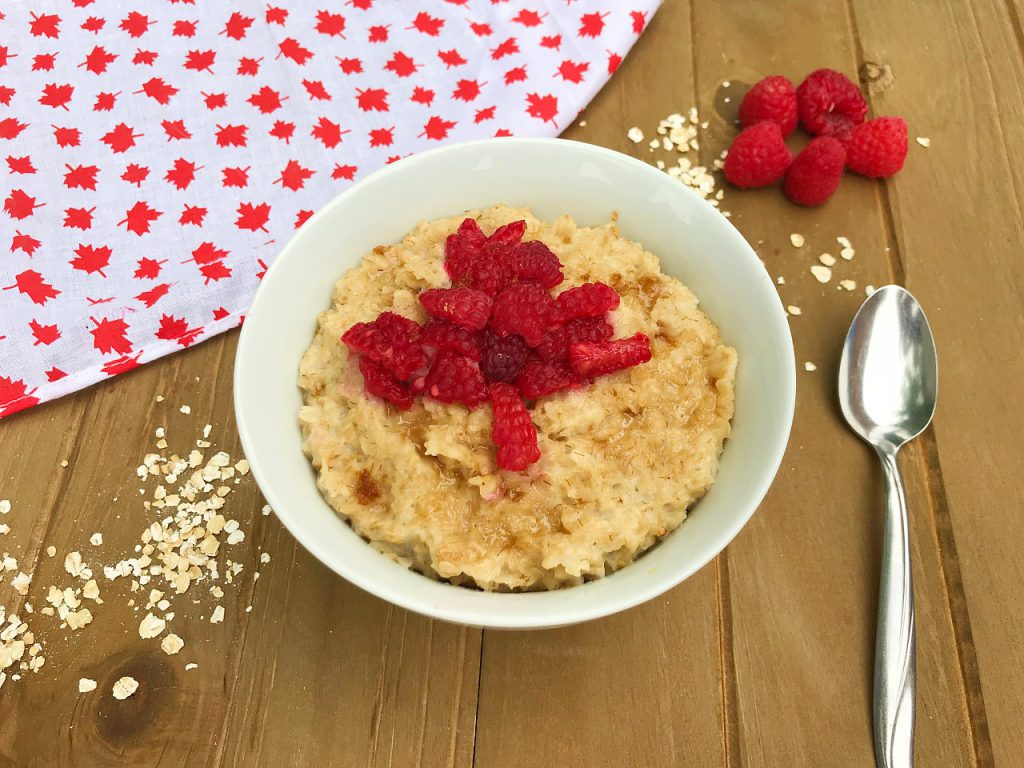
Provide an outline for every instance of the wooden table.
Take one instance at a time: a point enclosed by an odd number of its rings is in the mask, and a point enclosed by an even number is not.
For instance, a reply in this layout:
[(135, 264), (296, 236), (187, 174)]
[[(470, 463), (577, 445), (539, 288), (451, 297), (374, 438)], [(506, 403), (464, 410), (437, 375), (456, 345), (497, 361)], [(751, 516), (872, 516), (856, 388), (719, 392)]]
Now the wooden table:
[[(1021, 204), (1024, 187), (1024, 37), (1021, 0), (907, 3), (864, 0), (815, 4), (668, 0), (615, 78), (566, 135), (648, 158), (647, 147), (625, 139), (633, 124), (650, 134), (660, 117), (696, 105), (710, 126), (702, 151), (709, 162), (733, 136), (732, 120), (746, 85), (777, 71), (798, 80), (823, 65), (855, 73), (869, 62), (890, 67), (895, 80), (869, 94), (873, 114), (900, 114), (932, 147), (912, 146), (905, 170), (887, 184), (847, 176), (835, 198), (820, 210), (797, 209), (776, 190), (728, 194), (724, 206), (776, 276), (784, 302), (803, 307), (792, 323), (799, 362), (815, 361), (817, 372), (799, 371), (798, 409), (789, 449), (773, 489), (752, 522), (715, 562), (663, 597), (615, 617), (556, 631), (514, 633), (468, 629), (432, 622), (379, 601), (334, 576), (297, 545), (274, 518), (259, 515), (261, 500), (251, 480), (238, 486), (230, 509), (244, 521), (247, 574), (261, 567), (262, 579), (226, 593), (226, 622), (214, 627), (183, 610), (173, 626), (190, 644), (176, 657), (137, 635), (137, 618), (116, 598), (96, 608), (96, 622), (74, 635), (49, 626), (45, 668), (0, 690), (0, 766), (582, 766), (871, 766), (870, 695), (882, 499), (876, 458), (840, 423), (834, 377), (843, 335), (868, 283), (904, 282), (924, 304), (939, 344), (942, 395), (934, 428), (905, 450), (918, 610), (918, 766), (1020, 766), (1024, 749), (1024, 493), (1024, 389), (1024, 270)], [(145, 521), (133, 472), (159, 425), (186, 437), (209, 421), (221, 446), (239, 454), (230, 398), (235, 332), (93, 388), (5, 420), (0, 427), (0, 495), (14, 502), (1, 544), (36, 574), (27, 599), (43, 606), (46, 585), (63, 577), (62, 556), (102, 530), (105, 552), (129, 551)], [(837, 252), (836, 236), (852, 239), (857, 257), (836, 268), (859, 283), (852, 294), (816, 282), (807, 270), (819, 252)], [(142, 688), (126, 701), (114, 701), (109, 686), (123, 674), (137, 677)], [(17, 612), (24, 601), (4, 580), (1, 603)], [(79, 695), (78, 678), (96, 678), (99, 690)], [(788, 244), (791, 231), (808, 239), (802, 250)], [(259, 567), (259, 551), (274, 559)]]

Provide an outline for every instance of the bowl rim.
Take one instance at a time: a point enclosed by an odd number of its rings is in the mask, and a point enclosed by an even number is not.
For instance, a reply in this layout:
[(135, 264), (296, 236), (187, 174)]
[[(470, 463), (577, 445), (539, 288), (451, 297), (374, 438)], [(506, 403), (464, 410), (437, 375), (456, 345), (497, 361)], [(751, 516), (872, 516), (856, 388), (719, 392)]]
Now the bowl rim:
[[(602, 602), (580, 605), (581, 601), (565, 601), (554, 616), (549, 608), (539, 602), (535, 610), (502, 615), (498, 610), (484, 617), (469, 609), (432, 604), (417, 596), (411, 597), (395, 585), (364, 577), (361, 572), (338, 563), (316, 535), (307, 534), (297, 521), (277, 512), (288, 505), (265, 473), (237, 393), (245, 388), (242, 362), (259, 343), (249, 322), (243, 323), (237, 344), (232, 382), (235, 417), (242, 448), (258, 487), (280, 522), (301, 545), (326, 567), (358, 588), (414, 613), (457, 624), (484, 628), (529, 629), (569, 625), (619, 613), (663, 594), (702, 569), (731, 543), (761, 505), (777, 475), (791, 436), (796, 400), (796, 360), (791, 330), (780, 297), (778, 317), (768, 318), (778, 330), (785, 359), (780, 379), (784, 394), (776, 406), (784, 411), (783, 426), (764, 447), (761, 477), (749, 493), (749, 509), (719, 530), (705, 549), (703, 555), (636, 590)], [(641, 160), (605, 147), (562, 138), (500, 137), (454, 143), (410, 155), (370, 173), (325, 203), (289, 238), (263, 276), (246, 313), (248, 319), (258, 312), (267, 293), (263, 288), (285, 269), (282, 265), (307, 231), (370, 185), (446, 154), (501, 147), (562, 147), (630, 166), (631, 171), (664, 183), (664, 173)], [(770, 275), (747, 240), (721, 212), (693, 190), (679, 182), (679, 193), (692, 196), (690, 201), (720, 215), (724, 237), (749, 255), (753, 266), (763, 271), (770, 282)], [(563, 589), (525, 593), (473, 592), (500, 599), (537, 599), (587, 589), (588, 582)], [(466, 589), (442, 581), (434, 583), (453, 589)]]

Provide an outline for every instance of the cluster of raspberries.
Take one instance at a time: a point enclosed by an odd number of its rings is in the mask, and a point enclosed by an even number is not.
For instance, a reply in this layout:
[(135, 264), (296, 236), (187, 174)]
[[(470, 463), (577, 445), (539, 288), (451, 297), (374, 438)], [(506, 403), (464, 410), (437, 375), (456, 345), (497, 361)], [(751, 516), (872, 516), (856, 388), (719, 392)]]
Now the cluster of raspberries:
[[(899, 117), (882, 117), (865, 121), (867, 104), (859, 88), (842, 73), (828, 69), (820, 69), (810, 74), (796, 89), (788, 78), (778, 75), (766, 77), (751, 88), (741, 103), (739, 114), (743, 129), (728, 150), (723, 170), (728, 181), (740, 188), (764, 187), (783, 179), (783, 190), (789, 199), (801, 205), (814, 206), (824, 203), (838, 187), (844, 168), (867, 177), (878, 178), (891, 176), (902, 168), (908, 148), (907, 124)], [(799, 121), (803, 128), (815, 136), (794, 159), (785, 141)]]
[(541, 241), (523, 241), (525, 220), (504, 224), (487, 237), (470, 217), (445, 242), (445, 266), (453, 287), (423, 290), (418, 299), (431, 319), (425, 326), (392, 312), (384, 312), (371, 322), (357, 323), (344, 333), (341, 340), (357, 357), (366, 392), (404, 410), (410, 408), (416, 395), (474, 408), (489, 400), (494, 414), (493, 437), (499, 468), (520, 472), (540, 458), (537, 435), (525, 403), (565, 389), (579, 387), (596, 377), (649, 361), (651, 357), (649, 338), (641, 332), (627, 339), (611, 340), (614, 331), (607, 314), (620, 304), (618, 292), (602, 282), (586, 283), (552, 296), (551, 290), (563, 282), (562, 266), (557, 256)]

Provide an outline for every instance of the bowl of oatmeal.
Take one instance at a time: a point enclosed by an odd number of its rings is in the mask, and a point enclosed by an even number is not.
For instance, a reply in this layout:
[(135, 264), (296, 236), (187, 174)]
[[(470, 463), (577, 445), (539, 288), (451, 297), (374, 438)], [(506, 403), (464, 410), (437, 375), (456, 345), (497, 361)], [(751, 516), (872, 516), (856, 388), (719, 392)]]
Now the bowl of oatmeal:
[(519, 628), (558, 626), (614, 613), (661, 594), (706, 564), (740, 531), (768, 490), (788, 440), (795, 394), (794, 355), (787, 321), (773, 283), (749, 245), (719, 212), (679, 182), (641, 162), (599, 147), (560, 140), (502, 139), (455, 145), (408, 158), (375, 173), (328, 204), (301, 228), (266, 273), (243, 328), (236, 359), (235, 400), (241, 438), (254, 475), (279, 518), (306, 548), (345, 579), (395, 604), (436, 618), (480, 626)]

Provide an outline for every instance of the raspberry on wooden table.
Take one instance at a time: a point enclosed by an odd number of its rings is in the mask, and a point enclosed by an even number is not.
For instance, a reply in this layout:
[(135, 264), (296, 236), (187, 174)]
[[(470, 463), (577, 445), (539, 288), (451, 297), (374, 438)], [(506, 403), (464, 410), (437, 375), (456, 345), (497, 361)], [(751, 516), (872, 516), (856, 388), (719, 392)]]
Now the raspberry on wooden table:
[(563, 319), (559, 306), (543, 286), (533, 283), (518, 283), (510, 286), (497, 295), (494, 302), (489, 326), (499, 335), (519, 334), (529, 346), (537, 346), (549, 330), (560, 325)]
[(793, 83), (786, 77), (779, 75), (773, 75), (764, 78), (754, 85), (744, 97), (739, 109), (740, 123), (746, 128), (758, 123), (768, 121), (778, 124), (784, 137), (789, 136), (796, 127), (798, 116), (797, 95)]
[(469, 276), (472, 264), (479, 260), (486, 238), (475, 219), (466, 218), (455, 233), (448, 236), (445, 243), (445, 268), (451, 279), (456, 282), (463, 280)]
[(445, 320), (435, 319), (426, 325), (421, 332), (421, 343), (425, 346), (433, 347), (437, 350), (449, 349), (473, 360), (480, 361), (482, 353), (480, 341), (478, 334)]
[(478, 331), (486, 326), (490, 315), (492, 300), (488, 294), (471, 288), (439, 288), (422, 291), (419, 296), (420, 303), (432, 317), (448, 321), (472, 331)]
[(545, 244), (539, 241), (529, 241), (516, 244), (512, 249), (509, 260), (509, 265), (514, 276), (521, 281), (538, 283), (549, 289), (559, 285), (564, 279), (559, 258)]
[(597, 342), (582, 342), (571, 345), (569, 351), (569, 359), (572, 370), (580, 379), (598, 376), (647, 362), (652, 358), (649, 339), (644, 333), (638, 333), (626, 339)]
[(369, 323), (357, 323), (343, 334), (342, 340), (351, 350), (379, 363), (399, 379), (406, 380), (425, 363), (425, 356), (419, 344), (420, 330), (419, 324), (412, 320), (391, 312), (385, 312)]
[(438, 354), (424, 381), (424, 392), (438, 401), (449, 403), (461, 403), (473, 408), (487, 399), (487, 385), (477, 362), (450, 350), (442, 350)]
[(807, 206), (815, 206), (823, 204), (835, 191), (839, 185), (846, 160), (846, 151), (841, 142), (831, 137), (817, 137), (811, 141), (795, 159), (787, 172), (783, 186), (784, 193), (793, 202)]
[(497, 446), (497, 464), (502, 469), (512, 471), (523, 471), (531, 464), (539, 460), (540, 456), (536, 429), (524, 404), (515, 387), (504, 383), (495, 383), (490, 386), (490, 400), (492, 407), (494, 423), (492, 431), (492, 440)]
[(859, 88), (845, 74), (829, 69), (819, 69), (809, 74), (797, 89), (798, 110), (801, 123), (811, 134), (834, 137), (841, 140), (848, 139), (854, 128), (864, 122), (867, 112), (867, 104)]
[(412, 394), (407, 386), (398, 380), (378, 363), (365, 356), (359, 355), (359, 368), (364, 380), (364, 390), (368, 393), (379, 397), (403, 410), (408, 410), (412, 404)]
[(558, 295), (557, 302), (566, 319), (603, 316), (607, 312), (619, 307), (620, 298), (617, 292), (609, 286), (600, 282), (594, 282), (581, 285), (567, 290)]
[(523, 397), (529, 399), (535, 399), (546, 396), (575, 385), (579, 383), (579, 379), (565, 361), (549, 362), (534, 360), (526, 363), (516, 381), (516, 386)]
[(858, 174), (874, 178), (882, 178), (890, 176), (902, 169), (908, 149), (908, 135), (906, 122), (900, 117), (881, 117), (866, 122), (856, 128), (846, 143), (846, 166)]
[(724, 163), (723, 172), (727, 180), (735, 186), (742, 188), (755, 188), (769, 185), (781, 179), (792, 160), (792, 155), (785, 143), (782, 130), (776, 122), (761, 122), (744, 129), (735, 139), (729, 148)]
[(511, 383), (515, 381), (530, 355), (529, 349), (522, 337), (517, 334), (512, 334), (502, 338), (489, 329), (485, 329), (481, 335), (481, 343), (482, 353), (480, 367), (487, 380), (491, 382), (502, 382)]

